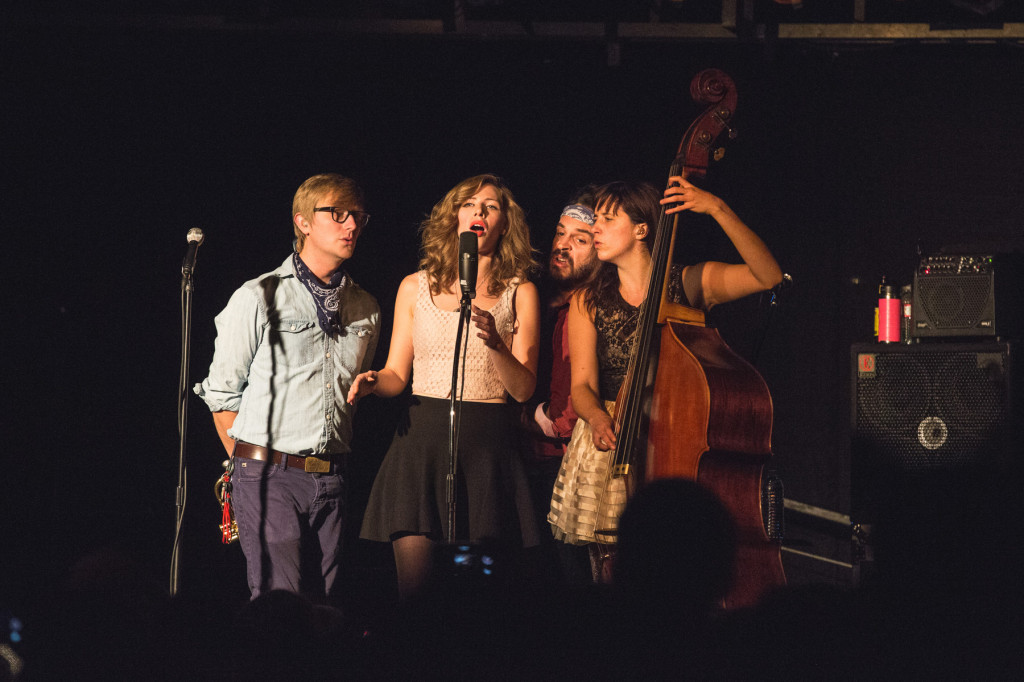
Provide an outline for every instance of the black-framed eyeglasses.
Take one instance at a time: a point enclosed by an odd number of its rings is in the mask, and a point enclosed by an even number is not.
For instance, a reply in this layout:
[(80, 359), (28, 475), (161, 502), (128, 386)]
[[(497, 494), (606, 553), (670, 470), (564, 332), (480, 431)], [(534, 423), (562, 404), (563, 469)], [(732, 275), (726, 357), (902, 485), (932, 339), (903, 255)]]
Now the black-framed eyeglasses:
[(321, 207), (313, 208), (314, 212), (330, 212), (333, 220), (340, 224), (345, 222), (351, 215), (357, 227), (362, 228), (366, 226), (371, 216), (369, 212), (344, 209), (337, 207)]

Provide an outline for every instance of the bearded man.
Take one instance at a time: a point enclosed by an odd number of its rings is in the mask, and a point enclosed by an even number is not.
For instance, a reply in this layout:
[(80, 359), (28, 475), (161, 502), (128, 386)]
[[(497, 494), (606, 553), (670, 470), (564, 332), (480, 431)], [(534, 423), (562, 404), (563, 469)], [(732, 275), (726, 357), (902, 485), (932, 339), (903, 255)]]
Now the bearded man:
[[(590, 193), (584, 189), (562, 210), (556, 229), (548, 261), (541, 338), (551, 338), (550, 355), (543, 351), (538, 371), (537, 394), (543, 398), (524, 414), (525, 425), (531, 436), (531, 445), (527, 454), (528, 472), (540, 522), (545, 525), (553, 487), (565, 449), (578, 418), (571, 404), (570, 371), (566, 320), (572, 294), (589, 282), (599, 265), (594, 246), (592, 229), (596, 216), (591, 207)], [(586, 585), (592, 580), (587, 554), (573, 545), (545, 542), (545, 567), (541, 569), (548, 579), (572, 585)]]

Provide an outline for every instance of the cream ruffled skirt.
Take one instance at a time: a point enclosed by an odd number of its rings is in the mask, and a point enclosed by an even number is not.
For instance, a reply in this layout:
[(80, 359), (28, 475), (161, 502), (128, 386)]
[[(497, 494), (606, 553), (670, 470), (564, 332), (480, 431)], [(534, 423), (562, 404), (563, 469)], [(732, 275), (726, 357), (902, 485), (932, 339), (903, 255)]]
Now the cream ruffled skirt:
[[(554, 537), (563, 542), (576, 545), (598, 542), (610, 544), (615, 543), (619, 519), (626, 503), (627, 495), (624, 478), (610, 476), (614, 450), (600, 451), (593, 445), (592, 430), (582, 418), (576, 423), (554, 486), (550, 509), (547, 519), (551, 526)], [(612, 414), (615, 402), (605, 401), (605, 408)]]

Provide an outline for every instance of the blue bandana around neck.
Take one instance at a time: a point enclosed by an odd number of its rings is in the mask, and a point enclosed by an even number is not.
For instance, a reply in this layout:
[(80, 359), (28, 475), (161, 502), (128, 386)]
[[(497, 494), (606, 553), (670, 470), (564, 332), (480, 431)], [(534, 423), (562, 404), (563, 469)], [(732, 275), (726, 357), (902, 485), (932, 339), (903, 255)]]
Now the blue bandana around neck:
[(325, 285), (314, 275), (300, 258), (298, 253), (293, 253), (293, 262), (298, 278), (313, 296), (320, 328), (329, 335), (341, 333), (340, 314), (340, 303), (343, 292), (351, 281), (346, 272), (340, 268), (332, 274), (330, 283)]

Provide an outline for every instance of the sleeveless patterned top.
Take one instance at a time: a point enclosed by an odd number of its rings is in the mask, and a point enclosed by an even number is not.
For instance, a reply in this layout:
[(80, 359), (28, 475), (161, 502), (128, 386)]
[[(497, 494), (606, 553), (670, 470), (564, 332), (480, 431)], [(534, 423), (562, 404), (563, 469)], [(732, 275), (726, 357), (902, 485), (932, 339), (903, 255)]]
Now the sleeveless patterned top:
[(600, 301), (596, 307), (594, 323), (597, 333), (597, 355), (599, 367), (599, 390), (601, 399), (614, 401), (626, 375), (631, 355), (640, 309), (627, 303), (616, 290), (613, 299)]
[[(612, 300), (601, 300), (595, 308), (595, 318), (594, 322), (597, 333), (597, 355), (599, 367), (599, 392), (602, 400), (615, 400), (627, 373), (639, 318), (640, 306), (635, 307), (624, 300), (616, 287)], [(682, 285), (682, 265), (672, 265), (669, 294), (672, 301), (685, 306), (691, 306)]]
[[(454, 347), (460, 319), (460, 311), (444, 311), (437, 308), (432, 299), (426, 271), (418, 271), (418, 293), (414, 311), (412, 336), (414, 352), (412, 386), (412, 393), (429, 397), (450, 398)], [(484, 341), (477, 337), (475, 327), (470, 323), (465, 369), (463, 398), (467, 400), (483, 400), (506, 397), (506, 392), (490, 359)], [(505, 344), (511, 347), (515, 318), (512, 300), (519, 280), (513, 280), (489, 312), (493, 315), (498, 332)], [(464, 341), (468, 330), (463, 330)]]

